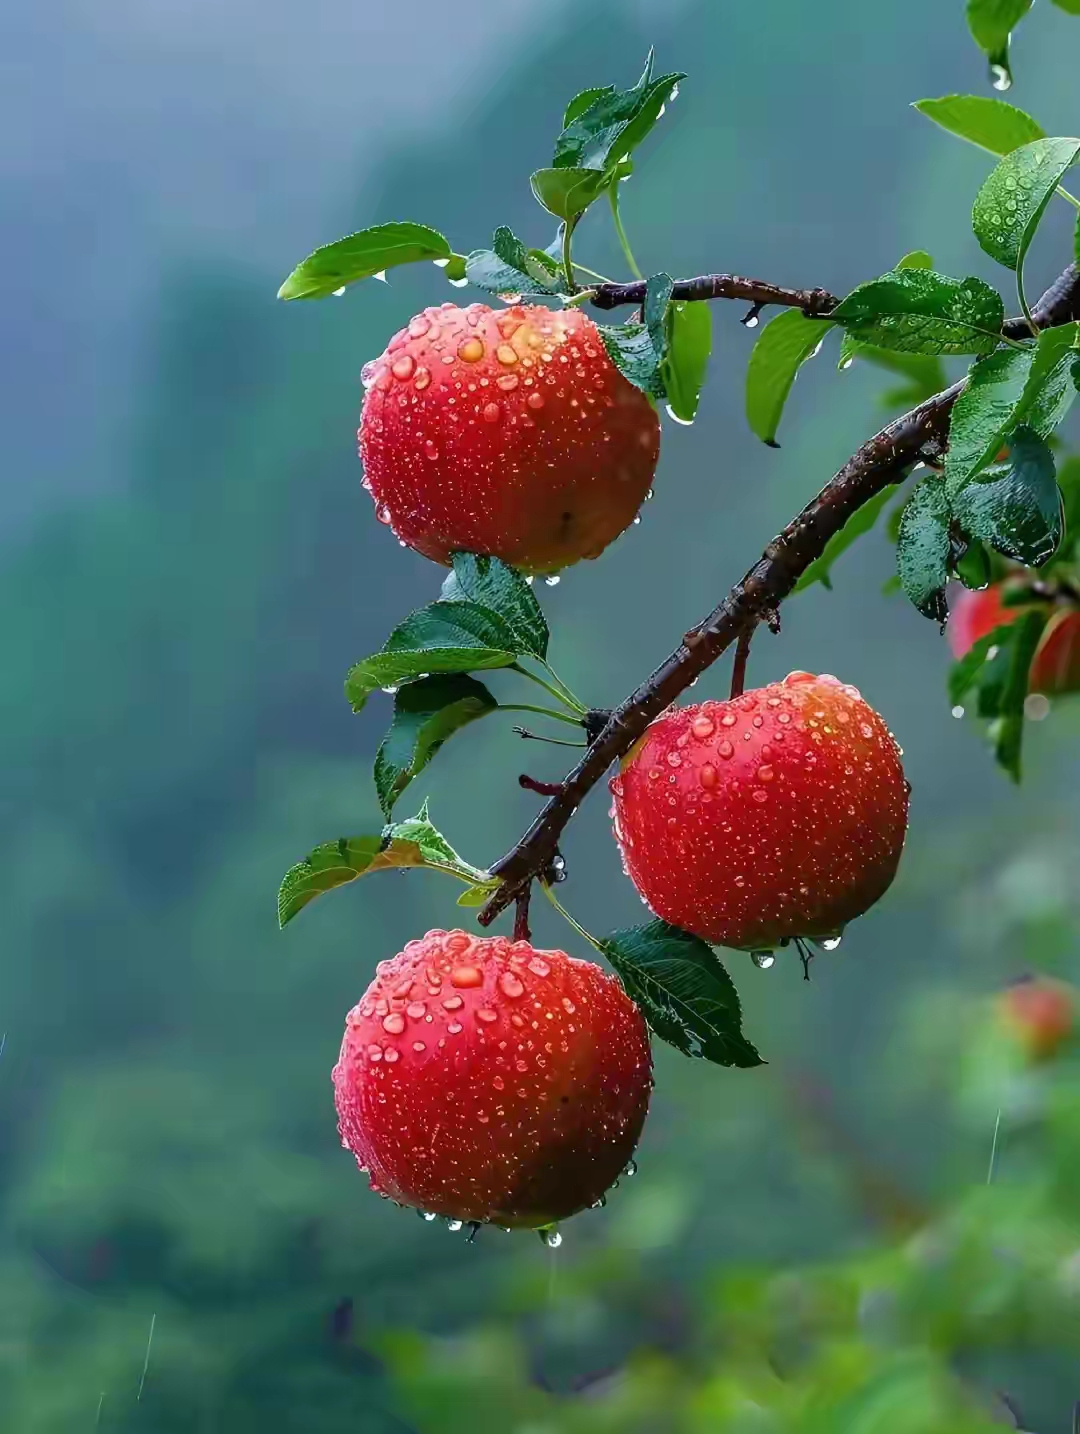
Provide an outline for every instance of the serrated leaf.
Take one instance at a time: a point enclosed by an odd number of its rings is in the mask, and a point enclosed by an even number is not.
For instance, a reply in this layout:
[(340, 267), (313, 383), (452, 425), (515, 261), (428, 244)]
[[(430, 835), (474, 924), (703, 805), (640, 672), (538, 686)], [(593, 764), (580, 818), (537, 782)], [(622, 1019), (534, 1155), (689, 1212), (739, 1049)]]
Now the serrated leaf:
[(741, 1008), (735, 987), (716, 953), (698, 938), (659, 920), (645, 926), (619, 931), (600, 944), (631, 998), (637, 1002), (655, 1034), (687, 1055), (701, 1057), (721, 1065), (747, 1068), (763, 1064), (757, 1050), (742, 1036)]
[(673, 281), (670, 275), (662, 272), (653, 275), (647, 280), (643, 309), (644, 321), (654, 348), (658, 361), (662, 363), (665, 354), (667, 338), (666, 321), (668, 305), (673, 285)]
[(952, 499), (952, 513), (966, 534), (984, 541), (1004, 555), (1028, 566), (1039, 567), (1052, 557), (1061, 540), (1063, 528), (1062, 506), (1053, 455), (1045, 443), (1031, 431), (1021, 428), (1011, 437), (1009, 462), (991, 467), (962, 486)]
[(320, 298), (334, 293), (344, 286), (402, 264), (426, 260), (451, 259), (453, 250), (446, 238), (435, 230), (420, 224), (405, 222), (373, 226), (318, 249), (296, 267), (280, 287), (278, 297), (285, 300)]
[(600, 171), (588, 168), (571, 167), (535, 170), (530, 179), (531, 188), (538, 202), (551, 213), (564, 220), (575, 221), (605, 189), (611, 178)]
[(378, 748), (374, 765), (374, 777), (379, 803), (385, 817), (389, 820), (394, 804), (408, 785), (428, 764), (448, 737), (460, 729), (497, 708), (497, 701), (483, 684), (462, 673), (447, 673), (426, 678), (403, 686), (395, 695), (393, 720), (389, 731)]
[(776, 446), (775, 437), (783, 409), (801, 364), (816, 353), (832, 325), (829, 320), (810, 319), (796, 309), (788, 309), (770, 321), (763, 329), (751, 353), (746, 376), (745, 407), (750, 429), (769, 446)]
[(443, 583), (441, 597), (443, 601), (467, 601), (481, 606), (496, 614), (511, 633), (518, 653), (532, 655), (542, 660), (546, 658), (549, 639), (548, 625), (532, 588), (518, 572), (497, 558), (466, 553), (454, 553), (451, 572)]
[[(650, 51), (644, 72), (635, 86), (623, 92), (611, 87), (577, 96), (568, 108), (563, 130), (556, 142), (552, 164), (557, 168), (578, 167), (606, 172), (613, 164), (631, 153), (655, 125), (671, 92), (684, 75), (674, 73), (652, 78), (653, 55)], [(585, 97), (591, 93), (593, 97), (585, 104)]]
[(536, 268), (535, 261), (530, 268), (530, 252), (509, 228), (501, 226), (495, 230), (492, 249), (472, 251), (466, 259), (466, 277), (476, 286), (494, 294), (522, 294), (535, 292), (550, 295), (559, 291), (547, 269), (538, 274), (532, 272)]
[(1046, 440), (1063, 419), (1076, 394), (1069, 377), (1074, 347), (1080, 340), (1080, 325), (1074, 323), (1042, 331), (1036, 345), (1019, 349), (1003, 349), (977, 362), (971, 369), (967, 385), (953, 406), (945, 468), (949, 494), (953, 495), (997, 456), (1013, 429), (1022, 424)]
[(946, 622), (945, 585), (947, 581), (950, 550), (949, 527), (949, 508), (945, 493), (944, 478), (932, 473), (918, 484), (904, 509), (900, 522), (897, 546), (897, 570), (903, 590), (921, 614), (940, 623)]
[(670, 408), (676, 418), (689, 423), (695, 418), (711, 352), (712, 328), (710, 305), (705, 302), (669, 302), (667, 313), (667, 346), (661, 366), (661, 376)]
[(879, 516), (896, 490), (896, 485), (889, 485), (880, 493), (861, 506), (844, 525), (842, 529), (830, 538), (821, 555), (804, 572), (793, 589), (796, 594), (819, 582), (827, 589), (832, 589), (831, 571), (835, 562), (857, 539), (873, 529)]
[(975, 276), (960, 281), (923, 268), (896, 269), (853, 290), (829, 317), (846, 328), (857, 340), (890, 350), (935, 355), (991, 352), (999, 343), (1005, 308), (999, 294)]
[(614, 95), (616, 90), (614, 85), (589, 88), (579, 93), (568, 104), (563, 115), (563, 127), (566, 128), (598, 99)]
[(1026, 112), (1002, 100), (983, 96), (955, 94), (916, 102), (913, 107), (945, 130), (993, 154), (1003, 156), (1023, 145), (1046, 137), (1043, 128)]
[(956, 705), (974, 689), (977, 703), (977, 715), (990, 721), (989, 733), (997, 761), (1016, 782), (1020, 780), (1025, 698), (1028, 694), (1031, 665), (1049, 615), (1049, 608), (1041, 605), (1023, 609), (1014, 621), (998, 627), (977, 641), (951, 671), (949, 681), (950, 699)]
[[(848, 369), (857, 358), (908, 379), (908, 384), (888, 391), (881, 398), (886, 405), (912, 406), (934, 395), (946, 386), (946, 376), (940, 359), (933, 355), (899, 352), (860, 342), (851, 332), (845, 332), (842, 337), (838, 362), (839, 370)], [(926, 251), (912, 251), (901, 258), (895, 269), (933, 269), (932, 258)]]
[(1008, 154), (999, 162), (980, 190), (973, 207), (972, 222), (975, 235), (984, 251), (1004, 266), (1015, 271), (1021, 268), (1028, 248), (1045, 210), (1066, 171), (1080, 155), (1080, 138), (1043, 138), (1021, 146)]
[(661, 399), (666, 396), (660, 366), (660, 361), (647, 326), (636, 320), (617, 325), (596, 325), (609, 357), (625, 378), (652, 398)]
[(474, 886), (488, 881), (488, 875), (463, 860), (429, 821), (426, 802), (418, 815), (404, 822), (386, 827), (381, 834), (343, 838), (317, 846), (305, 859), (291, 868), (284, 877), (278, 895), (278, 924), (282, 927), (317, 896), (371, 872), (395, 868), (425, 867), (452, 875)]
[(1009, 62), (1010, 33), (1031, 8), (1033, 0), (967, 0), (967, 19), (972, 36), (989, 61), (996, 85), (1000, 88), (1007, 88), (1012, 78)]
[(362, 709), (369, 694), (378, 688), (414, 681), (433, 673), (470, 672), (509, 666), (518, 658), (517, 644), (511, 631), (497, 614), (474, 603), (438, 601), (410, 615), (392, 634), (382, 650), (350, 668), (345, 685), (346, 695), (356, 713)]

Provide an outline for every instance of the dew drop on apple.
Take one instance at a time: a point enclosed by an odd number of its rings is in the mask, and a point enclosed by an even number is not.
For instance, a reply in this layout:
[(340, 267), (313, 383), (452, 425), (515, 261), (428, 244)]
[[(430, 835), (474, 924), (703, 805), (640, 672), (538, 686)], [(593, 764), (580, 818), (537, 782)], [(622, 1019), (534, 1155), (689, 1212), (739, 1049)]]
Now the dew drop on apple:
[(452, 1218), (446, 1220), (447, 1229), (453, 1233), (459, 1232), (463, 1227), (464, 1222), (460, 1219)]
[(842, 937), (838, 934), (833, 936), (822, 939), (820, 944), (824, 951), (829, 952), (836, 950), (841, 944)]
[(554, 1227), (548, 1227), (537, 1232), (545, 1246), (552, 1249), (557, 1249), (562, 1245), (563, 1238), (558, 1229)]
[(423, 1211), (421, 1210), (416, 1212), (423, 1221), (429, 1223), (433, 1222), (438, 1218), (436, 1212)]

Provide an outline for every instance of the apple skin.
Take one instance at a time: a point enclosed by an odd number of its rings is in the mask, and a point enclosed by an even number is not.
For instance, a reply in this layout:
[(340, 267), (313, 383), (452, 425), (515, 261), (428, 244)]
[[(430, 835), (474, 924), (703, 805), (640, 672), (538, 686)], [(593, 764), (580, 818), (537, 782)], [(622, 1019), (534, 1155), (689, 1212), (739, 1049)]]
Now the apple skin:
[(647, 730), (612, 781), (614, 830), (627, 873), (648, 905), (659, 917), (716, 945), (768, 951), (793, 939), (833, 937), (883, 895), (895, 876), (906, 832), (908, 792), (897, 745), (881, 718), (854, 689), (832, 677), (798, 673), (728, 702), (709, 701), (664, 712)]
[(1030, 1061), (1037, 1063), (1053, 1058), (1072, 1036), (1075, 1027), (1076, 1009), (1076, 992), (1066, 983), (1042, 976), (1024, 978), (1012, 984), (997, 999), (998, 1016), (1011, 1037)]
[(627, 1166), (642, 1131), (652, 1088), (651, 1053), (645, 1019), (617, 980), (593, 963), (507, 939), (436, 929), (379, 965), (375, 979), (350, 1015), (333, 1078), (341, 1139), (370, 1179), (371, 1189), (402, 1204), (454, 1219), (539, 1228), (596, 1204)]
[(497, 311), (477, 302), (463, 309), (451, 304), (426, 309), (390, 340), (385, 353), (364, 368), (365, 395), (358, 437), (359, 451), (377, 515), (407, 545), (444, 566), (456, 550), (491, 555), (529, 573), (553, 572), (599, 554), (631, 524), (651, 488), (659, 455), (660, 422), (649, 400), (614, 368), (595, 324), (579, 310), (517, 305)]

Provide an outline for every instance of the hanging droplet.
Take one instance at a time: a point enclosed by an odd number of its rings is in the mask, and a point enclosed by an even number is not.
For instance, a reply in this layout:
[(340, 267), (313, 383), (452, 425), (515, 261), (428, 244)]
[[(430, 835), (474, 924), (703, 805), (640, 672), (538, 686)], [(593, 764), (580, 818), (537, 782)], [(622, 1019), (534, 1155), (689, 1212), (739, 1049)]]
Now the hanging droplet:
[(767, 970), (771, 968), (775, 962), (775, 957), (773, 952), (769, 951), (756, 951), (751, 953), (751, 958), (753, 963), (758, 969)]
[(425, 1222), (433, 1222), (438, 1218), (436, 1213), (421, 1210), (417, 1212), (420, 1218)]
[(965, 714), (965, 709), (963, 705), (957, 704), (951, 708), (951, 714), (954, 719), (962, 719)]
[(562, 1235), (555, 1226), (549, 1226), (538, 1230), (538, 1234), (543, 1244), (547, 1247), (552, 1249), (556, 1249), (562, 1245)]
[(623, 1170), (622, 1175), (627, 1178), (635, 1176), (638, 1172), (638, 1166), (636, 1160), (631, 1159)]
[(451, 1218), (446, 1220), (447, 1229), (454, 1233), (459, 1232), (463, 1227), (464, 1222), (461, 1219)]
[(338, 297), (342, 296), (345, 292), (347, 286), (343, 285), (333, 291), (333, 296)]
[(821, 947), (824, 951), (829, 952), (836, 950), (841, 944), (842, 937), (839, 933), (831, 937), (823, 938), (820, 942)]
[(694, 420), (684, 418), (677, 414), (670, 403), (665, 404), (665, 410), (669, 417), (677, 424), (681, 426), (692, 426)]
[(993, 88), (1001, 92), (1009, 90), (1012, 85), (1012, 77), (1007, 68), (1003, 65), (993, 62), (990, 66), (990, 72)]
[(561, 579), (560, 575), (556, 574), (550, 574), (545, 577), (545, 584), (550, 587), (556, 586), (560, 583)]

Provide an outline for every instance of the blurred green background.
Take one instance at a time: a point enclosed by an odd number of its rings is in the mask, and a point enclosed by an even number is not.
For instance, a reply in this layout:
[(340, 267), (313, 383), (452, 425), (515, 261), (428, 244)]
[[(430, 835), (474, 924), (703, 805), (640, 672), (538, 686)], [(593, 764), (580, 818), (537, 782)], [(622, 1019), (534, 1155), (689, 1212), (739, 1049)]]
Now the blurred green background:
[[(349, 715), (340, 679), (408, 609), (436, 596), (440, 575), (375, 524), (354, 453), (361, 367), (414, 310), (456, 296), (426, 264), (322, 304), (278, 305), (276, 284), (315, 244), (374, 221), (415, 217), (469, 250), (503, 221), (538, 245), (551, 236), (526, 180), (547, 158), (566, 98), (587, 85), (634, 80), (650, 43), (662, 67), (691, 74), (623, 190), (624, 215), (642, 265), (682, 275), (716, 268), (841, 292), (923, 246), (943, 270), (1000, 280), (969, 234), (970, 201), (990, 162), (935, 130), (906, 106), (920, 96), (989, 88), (957, 0), (796, 0), (442, 4), (65, 1), (0, 20), (6, 328), (0, 692), (0, 1428), (7, 1434), (346, 1434), (560, 1434), (564, 1430), (965, 1430), (1008, 1415), (993, 1391), (1009, 1390), (1032, 1429), (1064, 1432), (1080, 1388), (1080, 1078), (1069, 1061), (1040, 1076), (1011, 1070), (986, 1035), (987, 994), (1031, 967), (1078, 978), (1080, 706), (1061, 705), (1027, 737), (1027, 781), (1017, 792), (994, 770), (974, 725), (949, 718), (944, 642), (906, 603), (880, 595), (892, 553), (877, 534), (842, 559), (835, 582), (787, 604), (782, 635), (754, 645), (751, 682), (822, 668), (858, 685), (899, 735), (913, 791), (909, 846), (896, 887), (804, 981), (793, 957), (764, 973), (731, 956), (763, 1070), (721, 1071), (662, 1049), (638, 1176), (565, 1230), (561, 1249), (486, 1230), (473, 1246), (374, 1198), (337, 1141), (329, 1079), (344, 1017), (381, 959), (427, 928), (459, 920), (449, 882), (388, 874), (319, 903), (280, 935), (273, 900), (282, 871), (318, 841), (379, 826), (369, 769), (389, 702)], [(703, 413), (691, 430), (669, 424), (655, 495), (640, 526), (543, 596), (557, 667), (586, 700), (604, 706), (629, 691), (880, 419), (879, 378), (863, 365), (838, 375), (827, 351), (799, 379), (776, 453), (751, 438), (742, 416), (741, 374), (753, 339), (721, 305)], [(417, 785), (449, 840), (480, 866), (502, 854), (536, 808), (516, 784), (521, 745), (493, 723), (461, 733)], [(1080, 25), (1042, 4), (1016, 36), (1017, 98), (1053, 133), (1076, 132)], [(604, 932), (640, 919), (596, 793), (568, 834), (566, 901), (588, 927)], [(1039, 237), (1028, 288), (1061, 269), (1072, 239), (1063, 205)], [(622, 272), (603, 214), (582, 225), (580, 258)], [(577, 945), (549, 911), (535, 912), (540, 943)], [(995, 1184), (983, 1189), (996, 1111), (1005, 1104)], [(536, 777), (561, 775), (559, 751), (528, 750)], [(719, 670), (697, 692), (723, 693)]]

